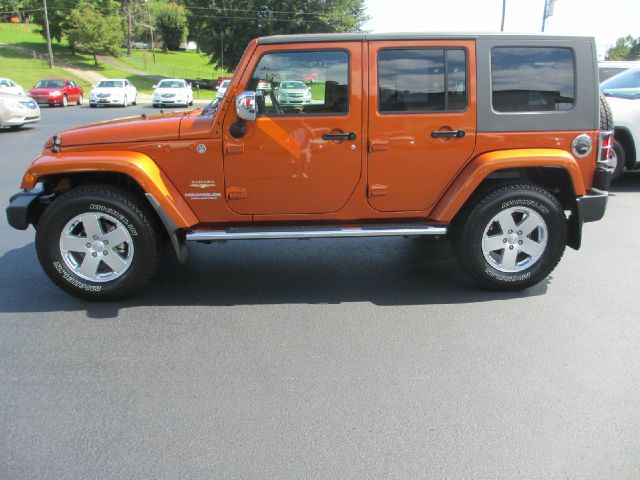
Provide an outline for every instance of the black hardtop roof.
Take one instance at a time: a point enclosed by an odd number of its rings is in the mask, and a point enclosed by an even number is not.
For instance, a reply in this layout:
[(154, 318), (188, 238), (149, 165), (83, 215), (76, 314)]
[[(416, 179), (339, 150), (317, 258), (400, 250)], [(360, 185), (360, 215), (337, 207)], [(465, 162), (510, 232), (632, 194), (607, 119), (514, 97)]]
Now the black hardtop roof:
[(277, 35), (258, 38), (258, 44), (308, 43), (325, 42), (353, 42), (376, 41), (425, 40), (473, 40), (477, 39), (496, 40), (512, 40), (516, 41), (525, 40), (583, 40), (592, 41), (592, 37), (564, 35), (534, 34), (493, 33), (489, 32), (482, 33), (440, 32), (414, 32), (410, 33), (341, 33), (307, 34)]

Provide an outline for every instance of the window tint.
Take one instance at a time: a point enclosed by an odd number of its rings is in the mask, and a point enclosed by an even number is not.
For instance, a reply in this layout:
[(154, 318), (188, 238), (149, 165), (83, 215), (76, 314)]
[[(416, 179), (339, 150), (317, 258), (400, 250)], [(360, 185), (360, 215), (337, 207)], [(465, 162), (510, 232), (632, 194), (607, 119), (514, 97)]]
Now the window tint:
[(256, 91), (256, 99), (259, 115), (269, 116), (292, 115), (348, 114), (349, 82), (349, 60), (348, 53), (343, 51), (305, 51), (303, 52), (287, 52), (269, 53), (262, 57), (252, 76), (246, 89), (250, 91)]
[(443, 49), (423, 48), (421, 49), (386, 49), (379, 52), (378, 57), (378, 106), (380, 112), (411, 112), (415, 113), (464, 110), (466, 106), (466, 52), (461, 49)]
[(492, 50), (492, 102), (494, 110), (501, 112), (565, 111), (573, 108), (575, 101), (575, 79), (574, 58), (571, 50), (566, 48), (528, 47), (499, 47)]

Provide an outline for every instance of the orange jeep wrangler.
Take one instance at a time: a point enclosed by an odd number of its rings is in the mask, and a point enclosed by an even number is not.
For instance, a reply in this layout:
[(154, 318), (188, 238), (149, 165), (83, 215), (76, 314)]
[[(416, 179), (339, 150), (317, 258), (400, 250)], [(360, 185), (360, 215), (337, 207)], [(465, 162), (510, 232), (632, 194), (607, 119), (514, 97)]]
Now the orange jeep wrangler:
[(524, 289), (541, 281), (557, 266), (566, 246), (580, 248), (582, 223), (601, 219), (605, 211), (612, 168), (610, 157), (611, 132), (601, 129), (595, 44), (592, 38), (536, 35), (320, 34), (264, 37), (250, 42), (224, 97), (199, 110), (128, 118), (62, 131), (47, 141), (42, 154), (29, 167), (7, 210), (9, 223), (20, 230), (35, 225), (37, 254), (46, 273), (63, 290), (86, 299), (111, 299), (134, 293), (150, 280), (157, 267), (162, 237), (169, 238), (180, 261), (187, 260), (187, 243), (247, 239), (385, 236), (450, 236), (458, 262), (483, 287), (504, 290)]

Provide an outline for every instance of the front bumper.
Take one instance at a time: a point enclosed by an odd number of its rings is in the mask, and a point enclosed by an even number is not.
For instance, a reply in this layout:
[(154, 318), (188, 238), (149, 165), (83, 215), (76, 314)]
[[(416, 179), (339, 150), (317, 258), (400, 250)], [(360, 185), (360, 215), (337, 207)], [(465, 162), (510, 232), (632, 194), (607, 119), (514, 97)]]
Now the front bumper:
[(90, 105), (124, 105), (124, 97), (119, 98), (114, 96), (113, 98), (109, 97), (108, 98), (90, 97), (89, 101)]
[(40, 205), (40, 200), (45, 194), (41, 184), (30, 190), (25, 190), (17, 193), (11, 197), (8, 207), (6, 208), (7, 222), (14, 228), (21, 230), (26, 230), (34, 217), (34, 208)]

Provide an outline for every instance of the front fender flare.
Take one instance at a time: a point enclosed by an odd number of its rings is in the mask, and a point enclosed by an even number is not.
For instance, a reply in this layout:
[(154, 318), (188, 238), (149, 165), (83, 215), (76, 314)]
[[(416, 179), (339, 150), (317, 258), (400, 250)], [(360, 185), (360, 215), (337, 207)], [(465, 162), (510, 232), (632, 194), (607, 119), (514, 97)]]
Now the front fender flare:
[(575, 195), (585, 195), (586, 192), (581, 172), (578, 164), (573, 156), (564, 150), (556, 149), (515, 149), (490, 152), (479, 155), (468, 164), (449, 187), (429, 216), (434, 221), (445, 223), (450, 223), (458, 212), (479, 186), (489, 175), (500, 170), (510, 169), (540, 167), (545, 168), (562, 168), (568, 173), (572, 183)]
[(142, 189), (146, 193), (152, 195), (174, 225), (178, 229), (191, 227), (200, 221), (182, 197), (171, 181), (151, 158), (143, 153), (132, 151), (84, 151), (76, 152), (46, 153), (35, 160), (24, 175), (21, 188), (28, 190), (33, 189), (41, 178), (51, 175), (104, 172), (114, 172), (126, 175), (133, 179)]

